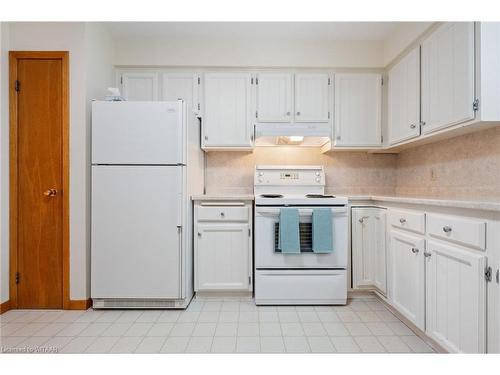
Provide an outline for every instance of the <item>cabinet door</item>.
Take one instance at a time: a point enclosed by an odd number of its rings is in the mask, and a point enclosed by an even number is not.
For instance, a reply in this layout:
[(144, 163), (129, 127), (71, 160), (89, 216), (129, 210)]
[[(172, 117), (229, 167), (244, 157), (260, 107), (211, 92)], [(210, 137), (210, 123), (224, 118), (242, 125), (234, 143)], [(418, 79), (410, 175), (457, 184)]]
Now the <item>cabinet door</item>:
[(354, 208), (352, 211), (352, 239), (353, 273), (353, 287), (371, 287), (375, 286), (382, 293), (386, 294), (386, 276), (387, 272), (385, 240), (386, 229), (385, 222), (385, 210), (376, 208)]
[(381, 74), (335, 74), (335, 146), (349, 146), (353, 147), (374, 146), (380, 146), (382, 141), (381, 124)]
[(221, 290), (250, 290), (251, 282), (249, 270), (250, 266), (249, 237), (249, 224), (235, 224), (198, 224), (195, 240), (196, 258), (196, 283), (198, 291)]
[(329, 106), (329, 92), (330, 78), (328, 74), (313, 73), (311, 74), (295, 74), (295, 122), (328, 122), (330, 117)]
[(416, 137), (420, 134), (420, 46), (414, 49), (389, 71), (388, 79), (389, 91), (388, 130), (389, 143), (393, 144)]
[(202, 146), (207, 147), (251, 148), (253, 143), (252, 109), (251, 108), (252, 102), (251, 75), (246, 73), (209, 73), (205, 75), (205, 103)]
[(374, 278), (373, 255), (371, 251), (372, 238), (371, 235), (373, 224), (375, 219), (370, 209), (365, 209), (353, 208), (352, 213), (352, 247), (353, 269), (353, 288), (372, 286), (374, 282)]
[(475, 115), (473, 108), (474, 96), (474, 22), (450, 22), (444, 24), (422, 43), (422, 122), (423, 126), (422, 130), (424, 134), (473, 119)]
[(486, 264), (486, 257), (477, 253), (442, 244), (432, 240), (428, 242), (426, 262), (427, 292), (427, 334), (451, 352), (478, 353), (485, 353), (486, 345), (486, 282), (484, 276), (484, 271)]
[(257, 77), (258, 81), (257, 88), (257, 120), (260, 122), (290, 122), (293, 117), (292, 112), (292, 75), (287, 73), (260, 73)]
[(122, 94), (124, 98), (130, 101), (158, 101), (158, 78), (156, 73), (148, 72), (124, 72), (121, 77), (122, 87)]
[(422, 330), (425, 328), (425, 275), (424, 250), (425, 242), (423, 238), (408, 234), (401, 233), (392, 229), (390, 239), (391, 243), (392, 275), (392, 298), (394, 306), (407, 318)]
[(374, 269), (373, 276), (373, 284), (378, 290), (384, 294), (387, 292), (387, 267), (386, 244), (386, 211), (383, 209), (375, 209), (373, 216), (374, 217), (373, 224), (373, 240), (372, 244), (373, 248), (373, 265)]
[(198, 91), (200, 79), (199, 74), (185, 73), (163, 73), (162, 88), (162, 100), (167, 101), (174, 101), (180, 99), (186, 101), (188, 108), (192, 108), (193, 113), (199, 113), (200, 103), (198, 96)]

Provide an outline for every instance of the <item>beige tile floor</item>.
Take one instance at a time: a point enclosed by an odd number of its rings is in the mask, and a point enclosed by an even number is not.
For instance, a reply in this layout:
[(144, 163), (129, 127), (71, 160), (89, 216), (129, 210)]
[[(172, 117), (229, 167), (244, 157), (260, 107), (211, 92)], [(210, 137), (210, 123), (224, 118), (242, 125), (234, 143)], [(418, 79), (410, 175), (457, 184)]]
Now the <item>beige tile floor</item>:
[(78, 311), (12, 310), (0, 316), (0, 352), (101, 353), (203, 353), (209, 352), (226, 353), (281, 353), (285, 352), (300, 353), (349, 353), (353, 352), (426, 353), (434, 351), (374, 297), (353, 299), (347, 306), (256, 306), (251, 299), (194, 299), (187, 310), (96, 310)]

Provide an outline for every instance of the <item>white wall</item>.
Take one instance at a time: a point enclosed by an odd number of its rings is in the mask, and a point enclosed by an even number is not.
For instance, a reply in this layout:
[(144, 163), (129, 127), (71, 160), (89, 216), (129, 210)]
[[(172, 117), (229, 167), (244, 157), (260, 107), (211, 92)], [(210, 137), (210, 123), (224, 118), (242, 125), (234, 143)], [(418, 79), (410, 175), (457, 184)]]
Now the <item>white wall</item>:
[(143, 38), (136, 38), (117, 39), (116, 44), (116, 53), (114, 61), (116, 65), (163, 66), (230, 66), (253, 67), (327, 67), (370, 68), (383, 66), (383, 43), (378, 41), (345, 41), (309, 43), (297, 41), (282, 41), (274, 39), (264, 40), (260, 39), (238, 40), (225, 39), (219, 40), (184, 37), (173, 39), (167, 37)]
[(0, 23), (0, 303), (6, 302), (9, 298), (8, 290), (9, 280), (9, 228), (8, 224), (9, 220), (8, 194), (9, 188), (9, 131), (8, 98), (8, 72), (9, 26), (5, 23)]
[[(89, 216), (88, 198), (89, 194), (89, 135), (88, 98), (102, 96), (102, 91), (97, 89), (100, 83), (104, 88), (111, 84), (111, 58), (113, 51), (107, 32), (98, 25), (92, 25), (84, 23), (10, 23), (4, 26), (9, 29), (8, 50), (69, 50), (70, 92), (70, 292), (70, 298), (74, 300), (86, 299), (89, 295)], [(8, 194), (8, 132), (8, 121), (4, 110), (2, 110), (2, 134), (1, 141), (2, 163), (1, 178), (2, 176), (1, 237), (2, 282), (1, 289), (2, 301), (8, 300), (8, 276), (4, 275), (8, 262), (8, 221)], [(1, 80), (2, 93), (7, 92), (9, 83), (5, 80)], [(8, 99), (2, 95), (2, 108), (8, 108)], [(2, 60), (6, 57), (2, 49)], [(9, 69), (2, 63), (2, 69)]]
[(383, 44), (383, 66), (387, 66), (412, 43), (425, 33), (434, 23), (432, 22), (407, 22), (398, 26), (386, 39)]

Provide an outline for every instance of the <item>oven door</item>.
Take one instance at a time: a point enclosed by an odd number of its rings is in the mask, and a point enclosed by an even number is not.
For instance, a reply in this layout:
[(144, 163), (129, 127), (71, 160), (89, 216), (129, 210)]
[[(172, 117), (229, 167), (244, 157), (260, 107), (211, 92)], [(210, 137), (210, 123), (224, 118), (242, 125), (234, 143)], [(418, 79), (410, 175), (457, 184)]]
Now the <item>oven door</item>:
[(313, 207), (297, 207), (299, 211), (299, 220), (301, 248), (301, 254), (282, 254), (277, 247), (278, 243), (279, 207), (268, 207), (256, 206), (255, 211), (255, 265), (257, 269), (302, 269), (306, 268), (313, 269), (324, 269), (331, 268), (343, 269), (347, 268), (348, 240), (348, 215), (346, 206), (331, 207), (333, 232), (333, 251), (329, 253), (313, 253), (312, 248), (312, 217)]

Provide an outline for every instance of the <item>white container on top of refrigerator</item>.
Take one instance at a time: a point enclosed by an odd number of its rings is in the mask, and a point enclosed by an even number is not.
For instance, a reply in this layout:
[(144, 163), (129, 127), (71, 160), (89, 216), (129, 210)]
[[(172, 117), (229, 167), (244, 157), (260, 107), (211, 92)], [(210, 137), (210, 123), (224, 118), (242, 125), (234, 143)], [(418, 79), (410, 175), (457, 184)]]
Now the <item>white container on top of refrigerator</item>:
[(92, 174), (91, 222), (91, 296), (95, 308), (182, 308), (187, 306), (193, 295), (192, 274), (192, 210), (189, 196), (203, 192), (203, 154), (199, 146), (200, 129), (198, 120), (182, 101), (170, 102), (115, 102), (93, 101), (92, 106)]

